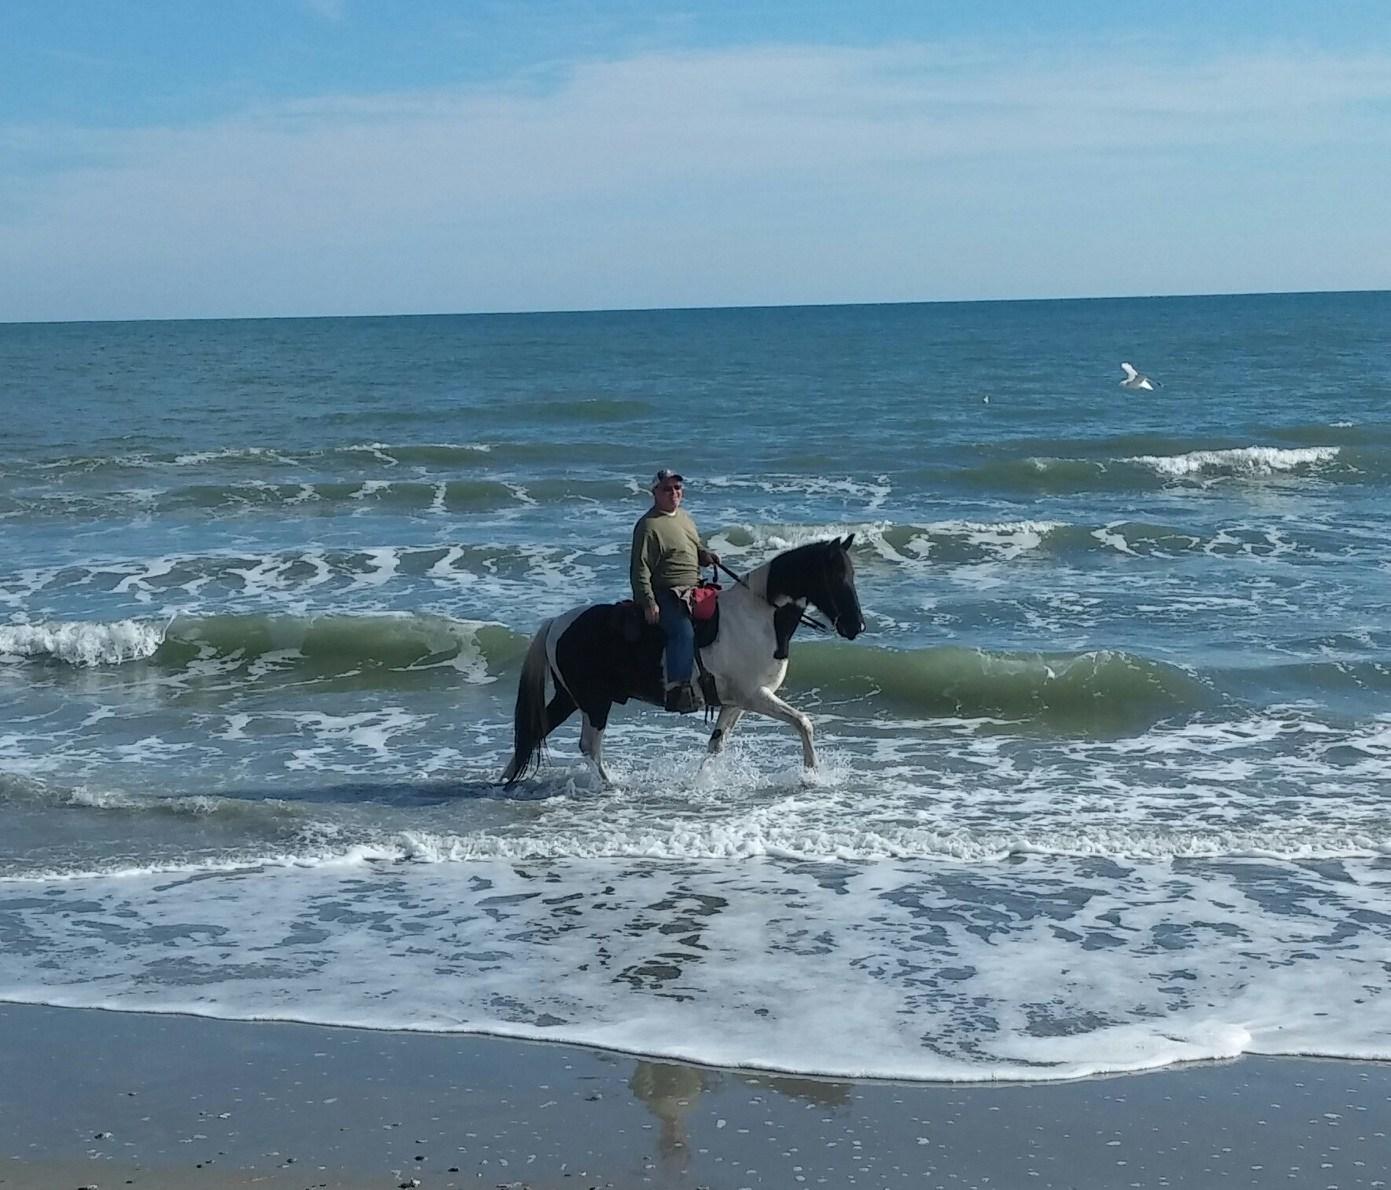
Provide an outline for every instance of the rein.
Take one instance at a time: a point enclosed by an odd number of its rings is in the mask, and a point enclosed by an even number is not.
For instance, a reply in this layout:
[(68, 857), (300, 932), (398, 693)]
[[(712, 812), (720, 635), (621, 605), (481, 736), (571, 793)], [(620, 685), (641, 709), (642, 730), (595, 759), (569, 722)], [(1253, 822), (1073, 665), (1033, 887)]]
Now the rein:
[[(818, 632), (824, 633), (829, 631), (831, 627), (803, 611), (800, 617), (800, 623)], [(745, 579), (731, 570), (722, 563), (718, 562), (713, 564), (715, 569), (722, 572), (747, 590), (752, 591)], [(771, 602), (764, 596), (764, 602), (774, 606)]]

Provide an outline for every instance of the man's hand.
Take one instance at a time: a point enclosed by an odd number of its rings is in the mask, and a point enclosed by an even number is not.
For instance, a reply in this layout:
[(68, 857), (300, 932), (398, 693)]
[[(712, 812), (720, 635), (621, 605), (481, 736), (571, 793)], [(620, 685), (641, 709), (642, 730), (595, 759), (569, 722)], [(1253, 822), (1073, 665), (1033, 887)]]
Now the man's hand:
[(720, 564), (720, 557), (716, 552), (707, 549), (701, 551), (700, 565), (704, 566), (715, 567)]
[(654, 603), (644, 604), (643, 611), (645, 622), (649, 625), (655, 625), (659, 623), (660, 619), (660, 611), (658, 606)]

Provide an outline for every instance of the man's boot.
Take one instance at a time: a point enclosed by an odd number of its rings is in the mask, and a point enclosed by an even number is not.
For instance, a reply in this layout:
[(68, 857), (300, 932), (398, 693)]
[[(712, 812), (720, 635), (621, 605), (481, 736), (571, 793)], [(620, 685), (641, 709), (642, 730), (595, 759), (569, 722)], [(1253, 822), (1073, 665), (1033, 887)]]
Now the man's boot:
[(698, 709), (699, 704), (694, 691), (689, 683), (681, 683), (670, 686), (666, 691), (664, 704), (666, 710), (684, 714), (692, 712)]

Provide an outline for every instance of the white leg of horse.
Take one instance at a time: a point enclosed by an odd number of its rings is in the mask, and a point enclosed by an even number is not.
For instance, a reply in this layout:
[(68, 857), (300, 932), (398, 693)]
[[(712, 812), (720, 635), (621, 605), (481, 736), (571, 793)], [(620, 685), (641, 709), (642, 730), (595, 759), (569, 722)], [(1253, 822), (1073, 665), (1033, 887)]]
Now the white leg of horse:
[(587, 715), (583, 715), (580, 740), (580, 750), (593, 765), (602, 782), (606, 785), (611, 784), (611, 778), (603, 762), (602, 755), (602, 732), (595, 728)]
[(804, 768), (815, 769), (817, 764), (813, 741), (813, 724), (807, 716), (780, 698), (766, 687), (759, 689), (746, 708), (792, 725), (799, 733), (802, 740)]
[(706, 763), (716, 755), (723, 751), (729, 736), (744, 712), (745, 708), (723, 705), (719, 713), (716, 725), (708, 743), (706, 756), (702, 760), (699, 768), (703, 769)]
[(721, 752), (727, 744), (728, 739), (744, 712), (744, 708), (726, 705), (721, 707), (715, 727), (708, 743), (707, 756), (715, 755)]

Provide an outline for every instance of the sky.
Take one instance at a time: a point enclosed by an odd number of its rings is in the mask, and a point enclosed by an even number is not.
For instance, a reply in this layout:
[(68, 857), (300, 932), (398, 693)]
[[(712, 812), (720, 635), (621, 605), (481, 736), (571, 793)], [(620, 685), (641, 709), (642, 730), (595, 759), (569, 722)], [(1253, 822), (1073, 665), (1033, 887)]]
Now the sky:
[(1391, 5), (1384, 0), (1048, 0), (902, 0), (898, 2), (591, 0), (5, 0), (0, 22), (0, 321), (288, 316), (961, 300), (1391, 288)]

